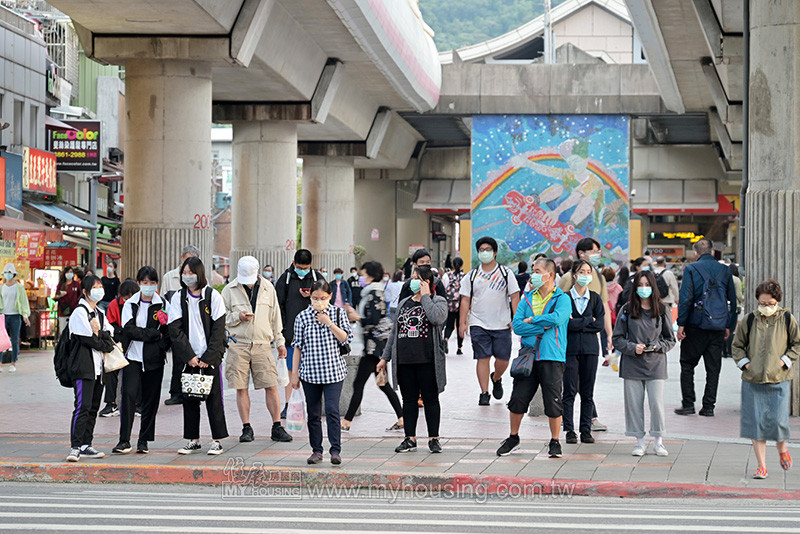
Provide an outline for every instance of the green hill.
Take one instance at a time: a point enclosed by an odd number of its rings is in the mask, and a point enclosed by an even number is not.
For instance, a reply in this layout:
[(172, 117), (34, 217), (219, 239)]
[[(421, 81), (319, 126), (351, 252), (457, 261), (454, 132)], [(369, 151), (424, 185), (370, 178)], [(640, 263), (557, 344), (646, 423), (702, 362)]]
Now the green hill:
[[(420, 0), (419, 5), (425, 20), (436, 32), (434, 40), (439, 51), (445, 51), (478, 43), (504, 34), (543, 14), (544, 10), (544, 0)], [(553, 7), (566, 0), (552, 0)]]

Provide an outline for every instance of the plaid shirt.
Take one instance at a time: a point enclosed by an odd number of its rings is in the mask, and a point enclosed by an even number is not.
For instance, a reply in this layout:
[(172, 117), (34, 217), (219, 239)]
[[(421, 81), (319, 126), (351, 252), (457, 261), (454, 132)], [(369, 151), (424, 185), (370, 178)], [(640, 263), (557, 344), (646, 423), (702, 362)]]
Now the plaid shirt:
[[(343, 381), (347, 373), (347, 365), (339, 350), (339, 342), (329, 328), (316, 321), (315, 317), (320, 313), (310, 306), (296, 316), (294, 327), (294, 337), (291, 345), (301, 351), (301, 358), (299, 370), (299, 378), (306, 382), (317, 384), (329, 384)], [(342, 309), (329, 305), (324, 312), (328, 314), (334, 324), (346, 332), (348, 336), (345, 343), (351, 343), (353, 338), (352, 332), (346, 314)]]

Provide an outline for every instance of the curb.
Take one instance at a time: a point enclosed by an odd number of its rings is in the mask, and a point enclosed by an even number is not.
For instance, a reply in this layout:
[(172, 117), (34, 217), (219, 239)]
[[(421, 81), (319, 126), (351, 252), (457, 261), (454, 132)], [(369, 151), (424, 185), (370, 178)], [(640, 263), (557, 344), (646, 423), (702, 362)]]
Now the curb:
[[(283, 488), (369, 489), (446, 496), (497, 497), (549, 496), (558, 497), (586, 496), (628, 498), (682, 498), (787, 500), (800, 501), (800, 491), (763, 488), (746, 488), (703, 484), (552, 479), (508, 476), (351, 472), (336, 470), (293, 469), (238, 464), (231, 460), (226, 467), (208, 467), (137, 465), (0, 463), (0, 481), (159, 484), (194, 484), (236, 486), (240, 489)], [(243, 497), (247, 491), (239, 491)]]

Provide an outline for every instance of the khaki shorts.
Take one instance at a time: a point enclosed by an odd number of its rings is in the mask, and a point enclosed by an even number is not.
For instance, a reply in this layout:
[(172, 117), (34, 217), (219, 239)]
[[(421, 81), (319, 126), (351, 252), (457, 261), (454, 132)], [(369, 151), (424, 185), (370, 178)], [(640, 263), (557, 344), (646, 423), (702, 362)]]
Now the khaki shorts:
[(225, 370), (225, 377), (229, 388), (236, 389), (248, 389), (251, 375), (255, 389), (263, 389), (277, 386), (278, 382), (277, 366), (269, 344), (257, 344), (252, 346), (248, 343), (231, 343), (227, 351)]

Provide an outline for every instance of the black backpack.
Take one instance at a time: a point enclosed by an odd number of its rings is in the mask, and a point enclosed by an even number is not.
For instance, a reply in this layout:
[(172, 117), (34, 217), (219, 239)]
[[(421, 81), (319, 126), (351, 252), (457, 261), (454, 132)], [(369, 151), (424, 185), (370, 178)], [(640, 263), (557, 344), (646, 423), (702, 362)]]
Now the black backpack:
[(658, 273), (654, 273), (658, 289), (662, 300), (669, 296), (669, 289), (668, 285), (664, 279), (663, 275), (665, 271), (662, 271)]
[[(69, 374), (69, 366), (73, 353), (77, 346), (71, 338), (69, 323), (67, 323), (59, 338), (55, 348), (54, 357), (54, 366), (56, 377), (62, 387), (73, 388), (73, 381)], [(96, 313), (81, 305), (85, 309), (91, 320)], [(103, 326), (103, 315), (99, 313), (101, 329)]]

